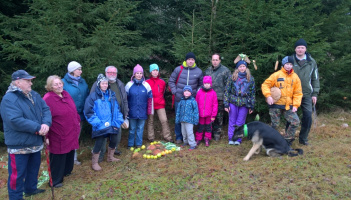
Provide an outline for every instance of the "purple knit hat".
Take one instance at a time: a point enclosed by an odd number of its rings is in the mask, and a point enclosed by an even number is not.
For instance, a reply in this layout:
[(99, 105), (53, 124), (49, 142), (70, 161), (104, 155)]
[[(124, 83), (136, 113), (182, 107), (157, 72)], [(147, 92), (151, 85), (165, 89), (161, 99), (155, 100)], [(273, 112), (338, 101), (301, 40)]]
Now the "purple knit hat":
[(142, 72), (143, 74), (143, 69), (141, 65), (137, 64), (134, 68), (133, 70), (133, 74), (131, 78), (131, 81), (133, 81), (134, 76), (135, 78), (135, 73), (138, 72)]
[(203, 83), (210, 83), (210, 84), (212, 88), (212, 80), (211, 76), (204, 76), (203, 81)]

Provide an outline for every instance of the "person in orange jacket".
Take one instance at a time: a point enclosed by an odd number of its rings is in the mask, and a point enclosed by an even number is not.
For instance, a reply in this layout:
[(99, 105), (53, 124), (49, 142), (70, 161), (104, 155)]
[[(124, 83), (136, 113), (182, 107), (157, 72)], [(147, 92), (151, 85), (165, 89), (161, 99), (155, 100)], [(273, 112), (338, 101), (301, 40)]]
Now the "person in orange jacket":
[[(286, 130), (284, 137), (287, 142), (291, 145), (294, 140), (296, 130), (300, 122), (297, 112), (298, 107), (300, 107), (303, 94), (302, 91), (301, 82), (297, 74), (294, 73), (293, 66), (294, 61), (292, 56), (285, 56), (282, 61), (283, 67), (278, 71), (272, 74), (269, 78), (265, 80), (261, 87), (263, 95), (264, 95), (269, 106), (269, 112), (271, 119), (272, 123), (272, 127), (276, 129), (279, 125), (280, 119), (281, 114), (284, 114), (285, 119), (289, 122), (289, 126)], [(279, 99), (273, 100), (271, 90), (274, 86), (280, 89), (281, 95)]]

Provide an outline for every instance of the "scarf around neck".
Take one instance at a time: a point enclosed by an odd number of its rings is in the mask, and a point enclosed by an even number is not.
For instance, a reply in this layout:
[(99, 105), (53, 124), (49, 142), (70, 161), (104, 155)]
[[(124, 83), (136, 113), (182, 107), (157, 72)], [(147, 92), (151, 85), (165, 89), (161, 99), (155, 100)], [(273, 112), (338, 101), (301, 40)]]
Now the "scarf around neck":
[(67, 73), (67, 74), (72, 80), (72, 82), (78, 86), (80, 78), (82, 78), (80, 76), (78, 77), (72, 76), (71, 74)]
[(249, 84), (249, 82), (248, 82), (246, 77), (247, 73), (245, 72), (240, 72), (239, 71), (238, 76), (237, 80), (234, 83), (236, 90), (236, 96), (247, 96)]

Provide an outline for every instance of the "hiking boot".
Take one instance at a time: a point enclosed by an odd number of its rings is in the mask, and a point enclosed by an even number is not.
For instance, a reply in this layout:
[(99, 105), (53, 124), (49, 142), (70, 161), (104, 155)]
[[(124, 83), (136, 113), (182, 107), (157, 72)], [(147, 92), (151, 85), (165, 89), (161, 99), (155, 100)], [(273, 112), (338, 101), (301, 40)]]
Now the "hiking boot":
[(208, 147), (209, 145), (209, 138), (205, 138), (205, 146)]
[(214, 135), (214, 139), (215, 141), (219, 141), (220, 139), (220, 135), (216, 135), (218, 134)]
[(77, 160), (74, 160), (74, 165), (81, 165), (81, 162)]
[(238, 141), (236, 141), (235, 140), (234, 145), (239, 145), (242, 144)]
[(197, 146), (199, 146), (201, 142), (201, 140), (197, 140), (196, 142)]
[(234, 143), (231, 139), (228, 143), (230, 145), (234, 145)]
[(308, 146), (311, 145), (306, 141), (299, 141), (300, 144)]
[(36, 189), (36, 190), (30, 193), (25, 193), (25, 195), (26, 197), (34, 195), (45, 192), (45, 190), (43, 189)]
[(177, 141), (176, 139), (176, 144), (180, 144), (184, 141), (178, 139)]
[(292, 144), (295, 139), (285, 139), (290, 147), (291, 145), (292, 147)]
[(191, 147), (187, 150), (191, 151), (196, 149), (196, 146), (192, 146), (194, 147)]
[(122, 153), (122, 152), (116, 149), (114, 153), (114, 155), (120, 156)]

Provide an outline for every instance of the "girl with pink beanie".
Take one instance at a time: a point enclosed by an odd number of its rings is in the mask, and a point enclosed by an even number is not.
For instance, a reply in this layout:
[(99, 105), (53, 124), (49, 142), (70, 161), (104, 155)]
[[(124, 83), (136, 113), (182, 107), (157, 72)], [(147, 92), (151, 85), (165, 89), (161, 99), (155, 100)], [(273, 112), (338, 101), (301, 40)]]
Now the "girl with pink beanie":
[(148, 115), (153, 114), (154, 109), (153, 108), (153, 98), (151, 88), (149, 84), (145, 80), (143, 73), (143, 69), (138, 63), (134, 68), (130, 83), (129, 81), (125, 87), (127, 95), (129, 111), (128, 118), (129, 116), (129, 129), (128, 144), (128, 148), (134, 147), (134, 146), (138, 147), (142, 147), (144, 124), (145, 126), (145, 121), (148, 117)]
[(212, 89), (212, 80), (211, 76), (205, 76), (203, 79), (203, 85), (199, 91), (197, 92), (196, 99), (198, 105), (199, 115), (199, 124), (198, 129), (196, 133), (195, 140), (196, 138), (197, 145), (199, 145), (204, 136), (205, 144), (208, 148), (209, 142), (212, 138), (211, 134), (212, 130), (212, 122), (214, 121), (217, 114), (218, 108), (218, 103), (217, 96), (216, 92)]

